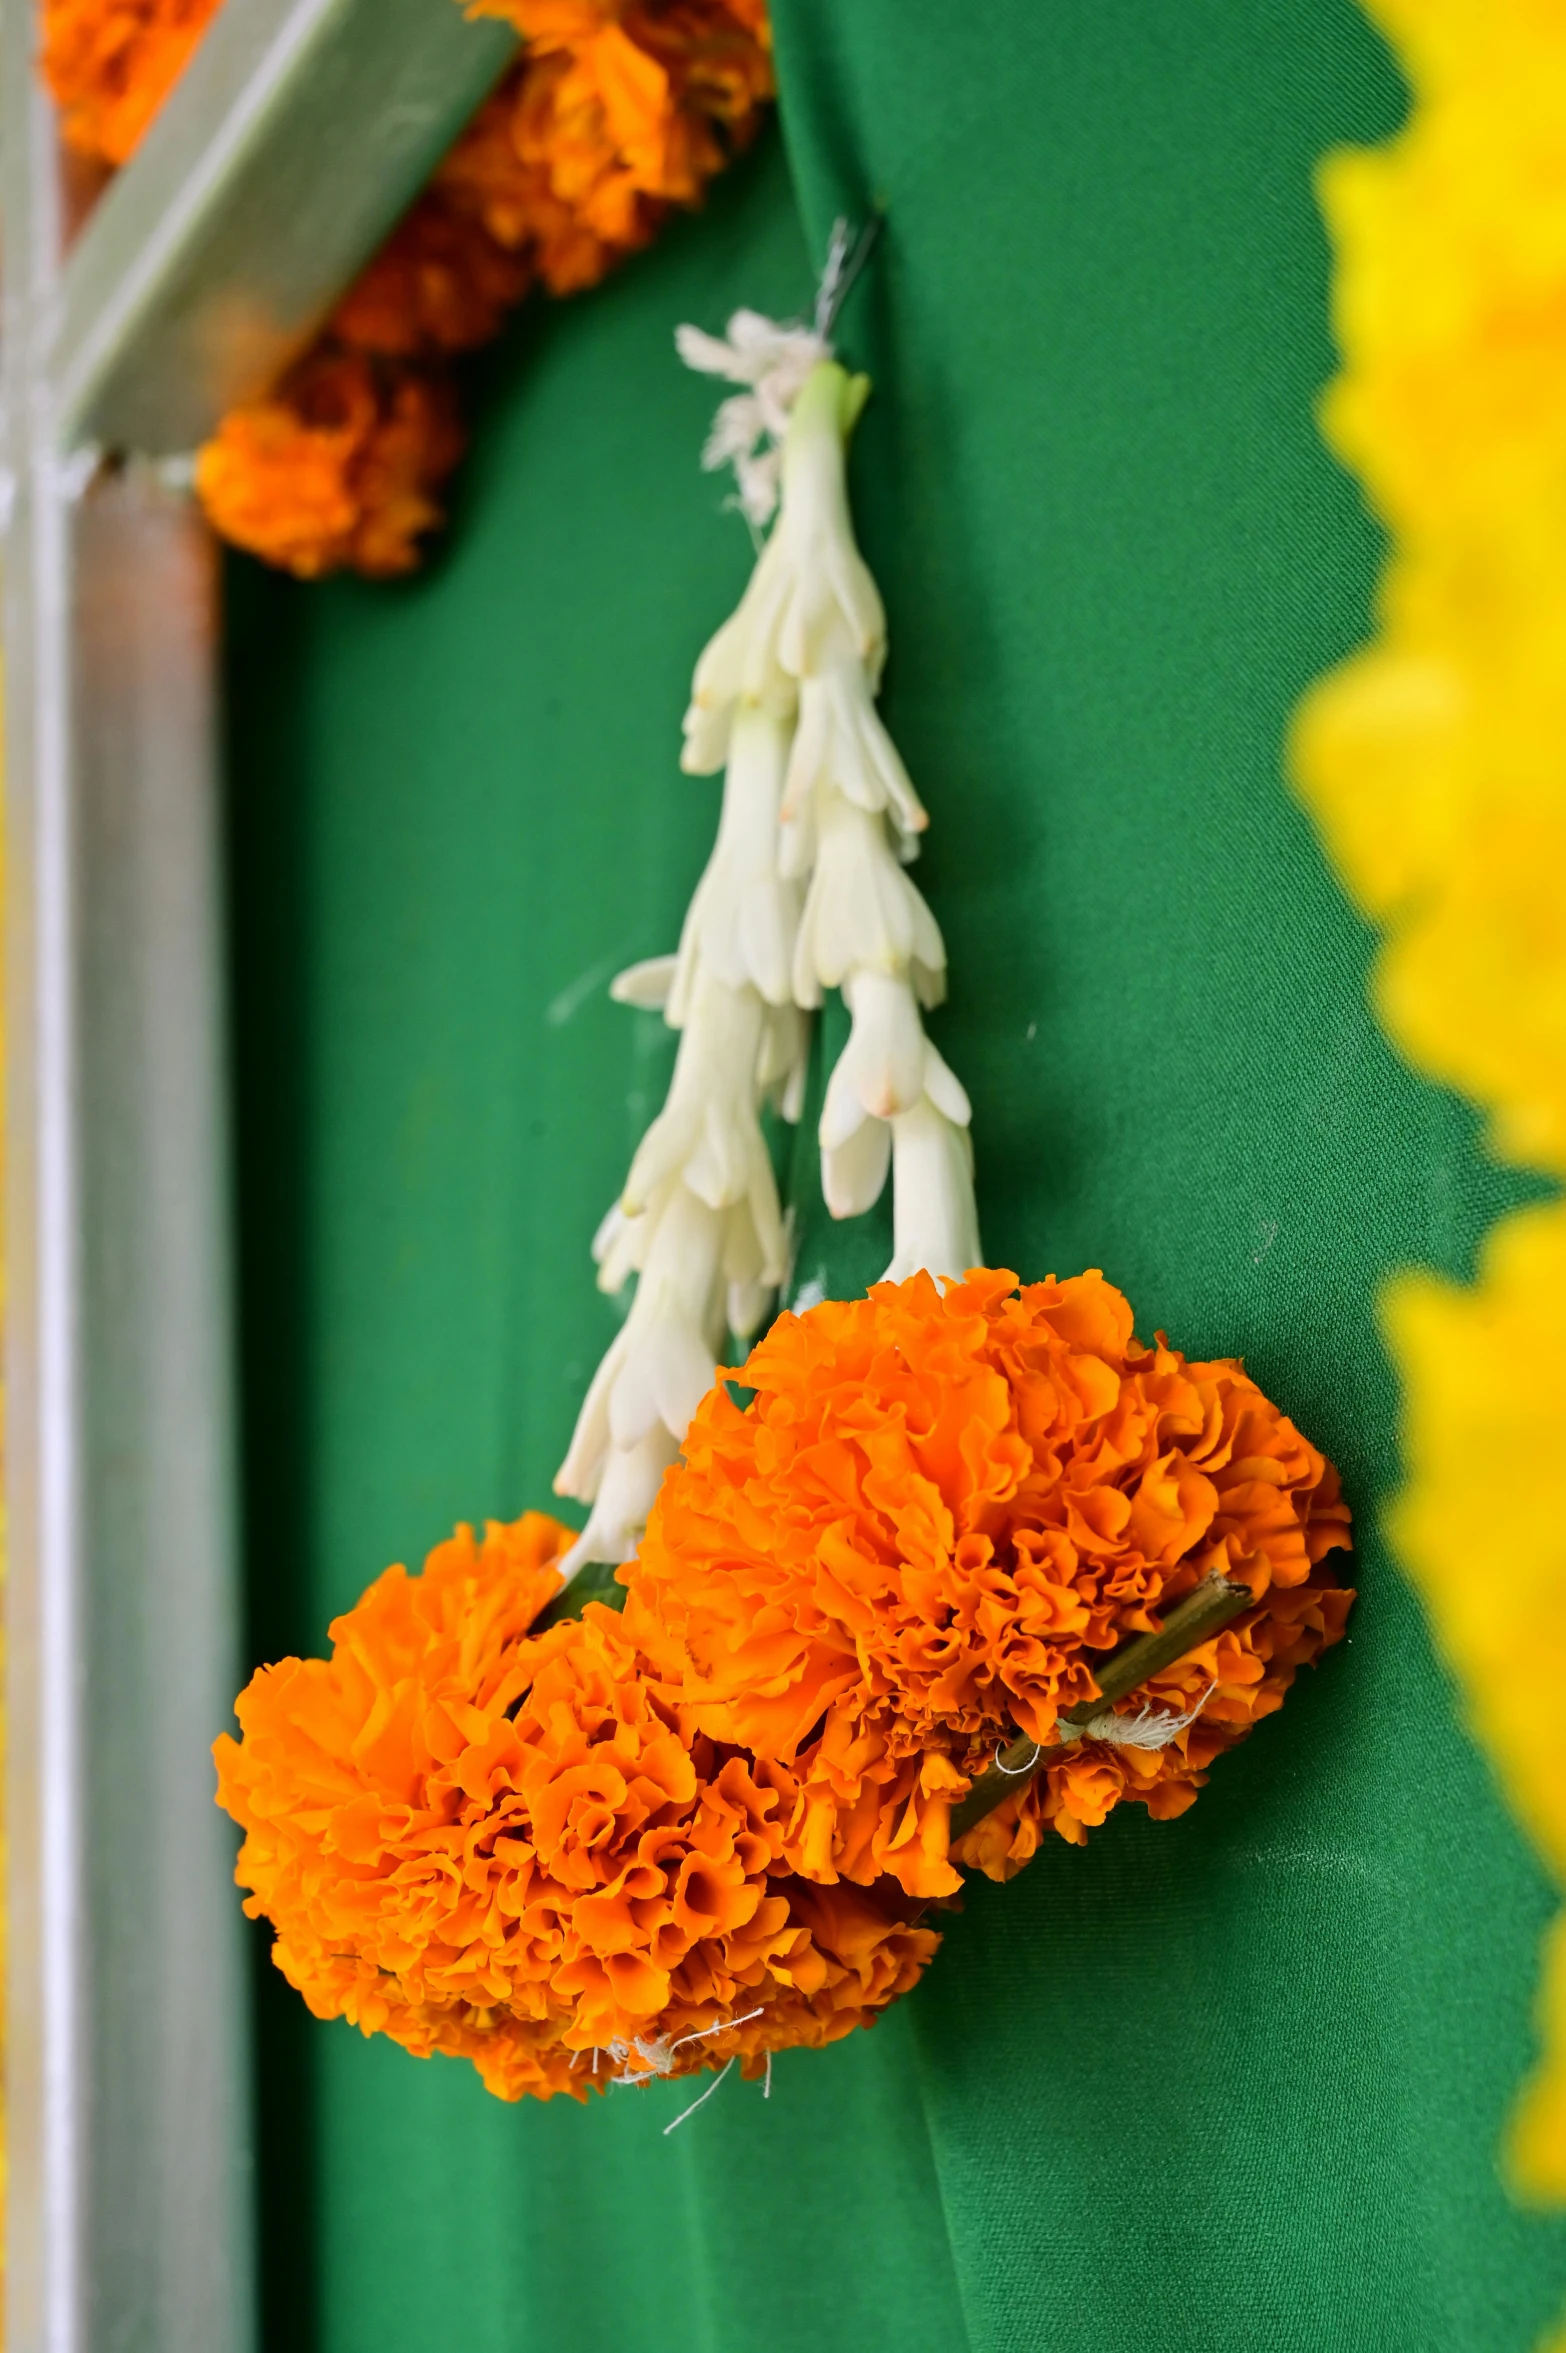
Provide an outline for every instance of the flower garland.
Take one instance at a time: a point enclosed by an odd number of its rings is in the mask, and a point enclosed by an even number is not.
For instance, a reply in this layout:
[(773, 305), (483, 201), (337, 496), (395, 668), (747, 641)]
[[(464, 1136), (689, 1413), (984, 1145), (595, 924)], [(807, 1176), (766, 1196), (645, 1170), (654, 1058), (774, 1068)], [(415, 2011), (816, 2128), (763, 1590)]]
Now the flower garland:
[[(1372, 12), (1397, 47), (1419, 102), (1409, 128), (1385, 149), (1330, 158), (1321, 187), (1337, 254), (1335, 313), (1344, 366), (1326, 405), (1329, 438), (1360, 475), (1395, 535), (1376, 642), (1311, 693), (1298, 722), (1295, 767), (1350, 893), (1386, 930), (1374, 991), (1382, 1024), (1415, 1066), (1487, 1106), (1494, 1150), (1520, 1165), (1566, 1175), (1566, 664), (1566, 178), (1562, 175), (1566, 21), (1523, 0), (1373, 0)], [(1557, 1878), (1566, 1881), (1566, 1789), (1558, 1727), (1566, 1704), (1566, 1413), (1552, 1368), (1566, 1301), (1566, 1205), (1557, 1202), (1508, 1215), (1490, 1233), (1473, 1288), (1410, 1273), (1389, 1286), (1383, 1312), (1402, 1387), (1407, 1482), (1392, 1519), (1393, 1534), (1516, 1809)], [(1543, 2004), (1546, 2056), (1518, 2120), (1512, 2151), (1517, 2177), (1532, 2193), (1566, 2199), (1566, 1913), (1551, 1934)]]
[[(219, 1798), (246, 1831), (237, 1876), (277, 1933), (273, 1957), (318, 2014), (471, 2060), (500, 2097), (551, 2097), (735, 2066), (768, 2082), (772, 2056), (865, 2026), (918, 1979), (940, 1941), (922, 1915), (958, 1892), (963, 1867), (1008, 1879), (1052, 1832), (1077, 1845), (1127, 1797), (1168, 1819), (1192, 1804), (1212, 1762), (1279, 1706), (1297, 1670), (1340, 1637), (1352, 1596), (1323, 1566), (1349, 1539), (1335, 1471), (1232, 1360), (1202, 1363), (1135, 1341), (1130, 1305), (1099, 1273), (1030, 1285), (979, 1264), (967, 1098), (922, 1025), (944, 990), (945, 947), (905, 867), (928, 820), (876, 710), (886, 619), (848, 515), (845, 449), (870, 387), (835, 360), (830, 329), (855, 261), (840, 233), (810, 327), (737, 314), (724, 340), (681, 329), (684, 357), (743, 386), (720, 410), (706, 462), (735, 464), (746, 512), (773, 525), (741, 603), (697, 663), (683, 764), (724, 778), (718, 836), (674, 953), (620, 976), (620, 999), (660, 1007), (681, 1038), (671, 1088), (595, 1246), (605, 1289), (639, 1276), (630, 1314), (591, 1384), (558, 1485), (592, 1507), (580, 1536), (539, 1513), (438, 1547), (418, 1579), (392, 1568), (333, 1629), (333, 1657), (263, 1668), (237, 1705), (242, 1738), (218, 1740)], [(853, 1216), (893, 1183), (894, 1263), (865, 1299), (783, 1314), (732, 1376), (717, 1363), (728, 1332), (758, 1329), (784, 1273), (786, 1235), (759, 1113), (799, 1117), (808, 1018), (827, 986), (843, 989), (853, 1027), (826, 1087), (819, 1136), (828, 1208)]]
[[(322, 334), (269, 397), (232, 411), (196, 458), (196, 489), (212, 526), (230, 542), (305, 578), (349, 568), (376, 578), (414, 569), (425, 537), (442, 522), (441, 493), (464, 448), (451, 362), (497, 335), (507, 314), (537, 281), (557, 295), (594, 285), (621, 257), (648, 244), (671, 207), (698, 204), (707, 182), (753, 135), (773, 86), (765, 0), (478, 0), (468, 13), (504, 18), (526, 39), (526, 53), (463, 133), (426, 190), (334, 311)], [(63, 136), (76, 151), (117, 166), (133, 152), (213, 14), (217, 0), (43, 0), (43, 67), (60, 109)]]

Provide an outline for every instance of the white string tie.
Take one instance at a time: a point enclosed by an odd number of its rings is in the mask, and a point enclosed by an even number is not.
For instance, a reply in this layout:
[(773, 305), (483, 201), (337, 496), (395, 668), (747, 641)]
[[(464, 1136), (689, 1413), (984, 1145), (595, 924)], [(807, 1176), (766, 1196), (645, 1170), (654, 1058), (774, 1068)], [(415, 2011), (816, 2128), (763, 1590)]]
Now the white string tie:
[[(677, 2053), (688, 2044), (735, 2029), (763, 2014), (760, 2007), (737, 2018), (718, 2020), (701, 2029), (693, 2030), (671, 2041), (665, 2037), (615, 2038), (607, 2047), (609, 2056), (622, 2071), (611, 2080), (618, 2085), (641, 2085), (673, 2074)], [(639, 2063), (633, 2067), (628, 2063), (634, 2058)]]
[(723, 2067), (710, 2085), (678, 2116), (663, 2128), (663, 2136), (667, 2137), (712, 2097), (735, 2064), (732, 2057)]
[(749, 388), (721, 402), (702, 453), (702, 468), (711, 472), (732, 464), (737, 484), (734, 502), (755, 531), (762, 529), (776, 512), (781, 488), (782, 445), (794, 403), (814, 367), (833, 356), (832, 329), (846, 296), (863, 266), (880, 223), (874, 219), (856, 240), (845, 218), (835, 223), (811, 321), (778, 322), (745, 307), (731, 314), (724, 338), (685, 323), (675, 329), (677, 353), (687, 367)]
[(1214, 1678), (1192, 1708), (1184, 1713), (1174, 1713), (1148, 1703), (1133, 1718), (1118, 1714), (1111, 1708), (1103, 1710), (1082, 1724), (1061, 1728), (1067, 1742), (1090, 1740), (1123, 1748), (1155, 1751), (1163, 1749), (1195, 1722), (1218, 1685)]

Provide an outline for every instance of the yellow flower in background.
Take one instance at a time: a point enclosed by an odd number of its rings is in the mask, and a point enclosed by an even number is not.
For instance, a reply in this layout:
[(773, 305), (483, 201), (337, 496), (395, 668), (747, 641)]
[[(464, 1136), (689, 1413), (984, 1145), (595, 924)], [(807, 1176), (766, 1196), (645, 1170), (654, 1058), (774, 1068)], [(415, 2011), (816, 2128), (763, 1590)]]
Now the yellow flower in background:
[[(8, 1948), (8, 1924), (3, 1893), (8, 1883), (4, 1827), (4, 1810), (0, 1807), (0, 1995), (4, 1994)], [(8, 2192), (7, 2149), (4, 2109), (0, 2103), (0, 2302), (3, 2302), (6, 2205)], [(7, 1552), (5, 1491), (0, 1482), (0, 1591), (3, 1587)], [(5, 1050), (4, 1006), (0, 1003), (0, 1106), (4, 1103)], [(3, 900), (5, 866), (3, 831), (0, 831), (0, 904)], [(0, 1715), (0, 1794), (3, 1794), (4, 1720)], [(4, 1298), (4, 1266), (3, 1235), (0, 1235), (0, 1308)], [(4, 687), (0, 685), (0, 745), (4, 737)], [(0, 1125), (0, 1175), (4, 1169), (4, 1132)], [(0, 759), (0, 807), (3, 807), (3, 759)], [(0, 2082), (3, 2078), (5, 2052), (0, 2041)], [(3, 1631), (0, 1631), (0, 1669), (4, 1665)], [(0, 2320), (0, 2342), (3, 2342), (3, 2320)]]
[[(1406, 1275), (1391, 1289), (1384, 1315), (1407, 1385), (1404, 1434), (1407, 1484), (1392, 1513), (1391, 1534), (1430, 1602), (1448, 1651), (1464, 1675), (1473, 1727), (1498, 1765), (1525, 1827), (1559, 1878), (1566, 1882), (1566, 1419), (1562, 1395), (1559, 1336), (1566, 1313), (1566, 1213), (1553, 1205), (1503, 1218), (1486, 1241), (1478, 1283), (1470, 1290), (1427, 1275)], [(1566, 2117), (1550, 2153), (1530, 2127), (1526, 2170), (1532, 2185), (1566, 2199)]]
[[(1399, 52), (1417, 99), (1409, 129), (1382, 150), (1336, 154), (1322, 168), (1322, 198), (1336, 249), (1335, 322), (1344, 366), (1325, 403), (1326, 432), (1394, 533), (1375, 643), (1314, 689), (1297, 719), (1295, 772), (1349, 890), (1386, 933), (1373, 984), (1379, 1018), (1411, 1063), (1486, 1107), (1492, 1146), (1507, 1160), (1566, 1176), (1566, 11), (1546, 0), (1365, 0)], [(1566, 1883), (1566, 1389), (1557, 1370), (1566, 1299), (1566, 1204), (1508, 1216), (1491, 1233), (1472, 1289), (1413, 1273), (1392, 1282), (1382, 1312), (1402, 1382), (1406, 1483), (1390, 1527), (1513, 1805), (1555, 1874)], [(1513, 2136), (1514, 2177), (1530, 2192), (1566, 2200), (1566, 1931), (1557, 1923), (1541, 2016), (1546, 2054)]]

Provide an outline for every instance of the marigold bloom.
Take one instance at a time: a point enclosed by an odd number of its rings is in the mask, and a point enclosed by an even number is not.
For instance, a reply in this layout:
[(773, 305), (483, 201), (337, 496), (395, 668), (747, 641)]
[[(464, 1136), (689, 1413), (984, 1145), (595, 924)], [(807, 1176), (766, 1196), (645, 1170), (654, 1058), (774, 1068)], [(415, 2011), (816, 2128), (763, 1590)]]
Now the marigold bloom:
[(231, 411), (197, 457), (196, 486), (209, 519), (224, 538), (306, 579), (349, 565), (370, 577), (394, 576), (415, 567), (421, 538), (443, 518), (435, 495), (454, 466), (463, 446), (450, 383), (406, 363), (327, 349), (303, 362), (274, 397)]
[(43, 0), (40, 61), (46, 82), (60, 110), (62, 138), (74, 151), (116, 166), (128, 160), (183, 69), (217, 7), (220, 0)]
[(492, 96), (441, 168), (437, 183), (477, 200), (486, 228), (505, 245), (530, 248), (544, 283), (557, 295), (595, 283), (620, 256), (647, 245), (671, 205), (696, 205), (712, 175), (752, 136), (774, 87), (765, 12), (749, 0), (688, 0), (681, 7), (598, 5), (596, 0), (488, 0), (473, 12), (502, 16), (515, 25), (529, 43), (523, 64)]
[(419, 199), (340, 302), (330, 325), (335, 339), (357, 350), (410, 357), (469, 351), (491, 340), (533, 283), (530, 258), (496, 239), (455, 190), (438, 181)]
[(946, 1895), (960, 1883), (948, 1852), (949, 1806), (1015, 1731), (1050, 1745), (1060, 1709), (1098, 1695), (1093, 1665), (1216, 1570), (1249, 1585), (1258, 1605), (1146, 1689), (1178, 1707), (1216, 1686), (1196, 1722), (1160, 1752), (1082, 1744), (971, 1833), (958, 1858), (1003, 1877), (1035, 1851), (1043, 1823), (1077, 1842), (1125, 1795), (1169, 1815), (1189, 1805), (1211, 1759), (1279, 1705), (1297, 1667), (1339, 1636), (1350, 1598), (1317, 1573), (1323, 1555), (1347, 1542), (1348, 1518), (1332, 1468), (1233, 1362), (1190, 1363), (1165, 1344), (1138, 1346), (1127, 1301), (1098, 1273), (1016, 1289), (1013, 1275), (980, 1270), (942, 1294), (925, 1274), (780, 1320), (737, 1376), (758, 1394), (743, 1412), (720, 1383), (697, 1414), (629, 1570), (627, 1625), (697, 1728), (774, 1766), (790, 1796), (784, 1855), (807, 1878), (869, 1883), (890, 1872), (911, 1896)]
[(539, 1513), (506, 1527), (491, 1524), (480, 1546), (466, 1528), (431, 1554), (421, 1577), (391, 1568), (332, 1629), (333, 1657), (262, 1668), (236, 1706), (244, 1738), (218, 1741), (219, 1799), (247, 1831), (236, 1875), (251, 1891), (246, 1910), (275, 1924), (274, 1960), (320, 2017), (343, 2016), (418, 2051), (468, 2055), (500, 2096), (582, 2094), (610, 2074), (584, 2062), (613, 2046), (635, 2072), (679, 2072), (846, 2032), (911, 1983), (938, 1940), (908, 1925), (891, 1893), (832, 1903), (794, 1884), (782, 1857), (779, 1792), (746, 1759), (683, 1732), (674, 1709), (654, 1692), (619, 1616), (599, 1604), (533, 1638), (528, 1628), (561, 1583), (556, 1565), (573, 1533)]

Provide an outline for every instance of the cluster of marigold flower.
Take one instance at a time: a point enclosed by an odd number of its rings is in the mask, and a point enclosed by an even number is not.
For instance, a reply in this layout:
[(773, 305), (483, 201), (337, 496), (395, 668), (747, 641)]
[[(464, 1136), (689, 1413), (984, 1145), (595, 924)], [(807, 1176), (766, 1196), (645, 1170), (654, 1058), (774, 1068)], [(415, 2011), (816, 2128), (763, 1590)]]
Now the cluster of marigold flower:
[[(755, 2075), (777, 2049), (835, 2041), (914, 1984), (940, 1941), (922, 1915), (958, 1891), (964, 1866), (1005, 1880), (1035, 1853), (1045, 1829), (1078, 1844), (1126, 1797), (1167, 1818), (1191, 1805), (1212, 1761), (1279, 1705), (1298, 1667), (1340, 1636), (1352, 1597), (1321, 1564), (1350, 1539), (1335, 1471), (1237, 1365), (1137, 1344), (1126, 1299), (1097, 1273), (1017, 1289), (1012, 1274), (981, 1270), (944, 1289), (924, 1273), (778, 1320), (738, 1375), (755, 1394), (742, 1408), (720, 1380), (698, 1412), (621, 1584), (623, 1613), (596, 1600), (534, 1633), (572, 1533), (539, 1513), (440, 1546), (417, 1578), (392, 1568), (333, 1629), (333, 1657), (262, 1668), (237, 1705), (242, 1737), (217, 1742), (221, 1801), (247, 1832), (237, 1875), (276, 1932), (274, 1959), (320, 2017), (344, 2016), (419, 2053), (460, 2052), (504, 2098), (571, 2092), (740, 2061)], [(1100, 1692), (1094, 1669), (1216, 1571), (1249, 1587), (1251, 1607), (1134, 1696), (1190, 1721), (1155, 1749), (1069, 1737), (1057, 1717)], [(954, 1839), (951, 1810), (1019, 1732), (1040, 1745), (1039, 1765), (998, 1808)]]
[[(320, 336), (269, 396), (231, 412), (197, 458), (197, 490), (213, 526), (230, 541), (306, 578), (343, 568), (385, 577), (414, 567), (423, 537), (442, 520), (441, 493), (464, 447), (453, 360), (494, 337), (510, 309), (538, 282), (557, 295), (593, 285), (623, 256), (647, 244), (670, 207), (696, 204), (708, 180), (752, 136), (773, 86), (766, 0), (477, 0), (468, 12), (508, 20), (526, 40), (525, 52), (459, 139), (418, 200), (333, 313)], [(220, 0), (43, 0), (43, 62), (68, 144), (78, 153), (115, 167), (130, 157), (194, 49)]]

